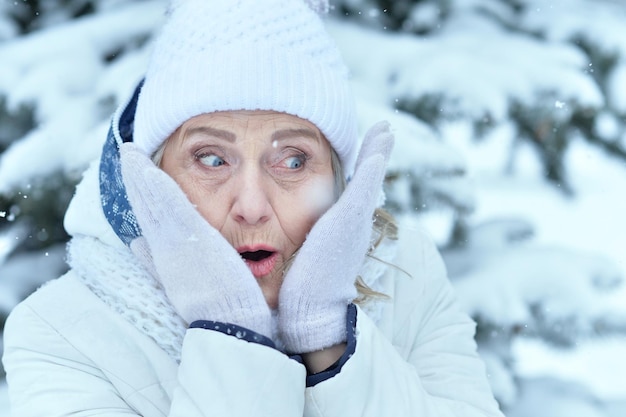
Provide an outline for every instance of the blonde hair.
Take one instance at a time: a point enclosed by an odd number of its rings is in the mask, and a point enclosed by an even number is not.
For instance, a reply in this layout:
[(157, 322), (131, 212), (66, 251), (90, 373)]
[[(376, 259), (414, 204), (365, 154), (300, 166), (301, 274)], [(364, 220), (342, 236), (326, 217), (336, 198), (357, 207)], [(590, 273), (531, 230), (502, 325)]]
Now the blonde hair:
[[(376, 236), (376, 239), (366, 254), (367, 257), (383, 263), (389, 266), (395, 267), (395, 265), (389, 263), (377, 257), (373, 254), (380, 244), (386, 239), (393, 240), (397, 240), (397, 223), (391, 214), (381, 208), (376, 208), (373, 217), (373, 231)], [(357, 289), (358, 297), (353, 301), (357, 304), (362, 305), (373, 299), (380, 298), (389, 298), (389, 296), (383, 293), (375, 291), (368, 286), (359, 274), (354, 282)]]
[[(397, 240), (398, 236), (398, 228), (394, 217), (388, 212), (381, 208), (376, 208), (373, 215), (373, 232), (374, 240), (367, 252), (366, 256), (379, 262), (388, 263), (374, 256), (375, 251), (385, 239), (392, 240)], [(334, 188), (335, 199), (336, 201), (345, 189), (347, 184), (339, 156), (331, 146), (331, 164), (334, 177)], [(354, 302), (357, 304), (362, 305), (373, 299), (380, 298), (388, 298), (388, 295), (375, 291), (368, 286), (359, 274), (355, 279), (355, 285), (358, 295)], [(159, 147), (154, 153), (151, 158), (155, 165), (160, 167), (168, 138)], [(285, 272), (287, 271), (298, 251), (296, 251), (287, 261), (283, 267)]]

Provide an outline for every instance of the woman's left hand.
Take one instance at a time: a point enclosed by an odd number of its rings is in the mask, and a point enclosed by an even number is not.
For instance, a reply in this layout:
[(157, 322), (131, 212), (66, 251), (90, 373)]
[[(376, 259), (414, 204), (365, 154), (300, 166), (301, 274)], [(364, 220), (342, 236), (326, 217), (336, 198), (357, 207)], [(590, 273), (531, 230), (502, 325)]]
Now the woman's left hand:
[(387, 122), (379, 122), (368, 131), (361, 148), (353, 177), (338, 200), (314, 225), (286, 275), (279, 294), (279, 330), (288, 351), (299, 353), (314, 352), (346, 341), (345, 327), (347, 307), (357, 296), (355, 281), (371, 242), (373, 215), (381, 192), (386, 164), (392, 149), (394, 139)]

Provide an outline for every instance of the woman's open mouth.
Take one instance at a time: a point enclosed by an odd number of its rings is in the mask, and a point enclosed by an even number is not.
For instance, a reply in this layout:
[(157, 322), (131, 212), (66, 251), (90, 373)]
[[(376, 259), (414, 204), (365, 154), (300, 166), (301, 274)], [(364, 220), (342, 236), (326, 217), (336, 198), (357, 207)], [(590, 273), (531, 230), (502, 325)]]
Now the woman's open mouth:
[(256, 248), (246, 248), (237, 248), (240, 255), (254, 276), (257, 278), (267, 275), (274, 269), (278, 255), (276, 251), (270, 250), (267, 248), (262, 249)]

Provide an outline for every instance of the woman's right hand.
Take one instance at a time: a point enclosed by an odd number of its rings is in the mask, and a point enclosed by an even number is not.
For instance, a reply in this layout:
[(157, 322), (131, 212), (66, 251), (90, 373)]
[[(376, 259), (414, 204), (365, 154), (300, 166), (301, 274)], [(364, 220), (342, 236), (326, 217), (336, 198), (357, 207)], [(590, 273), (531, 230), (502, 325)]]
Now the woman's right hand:
[(143, 235), (131, 243), (131, 251), (156, 274), (173, 306), (188, 323), (198, 320), (209, 320), (239, 325), (271, 338), (271, 313), (260, 288), (249, 269), (236, 251), (223, 236), (204, 219), (194, 207), (178, 185), (170, 176), (160, 169), (132, 143), (124, 143), (120, 148), (122, 173), (129, 201)]
[(310, 231), (287, 273), (280, 291), (278, 318), (281, 337), (288, 351), (302, 353), (321, 351), (346, 342), (346, 325), (347, 307), (357, 296), (355, 281), (371, 244), (373, 216), (376, 207), (380, 200), (387, 162), (393, 148), (394, 138), (388, 122), (379, 122), (366, 133), (357, 161), (354, 175), (337, 202), (320, 217)]

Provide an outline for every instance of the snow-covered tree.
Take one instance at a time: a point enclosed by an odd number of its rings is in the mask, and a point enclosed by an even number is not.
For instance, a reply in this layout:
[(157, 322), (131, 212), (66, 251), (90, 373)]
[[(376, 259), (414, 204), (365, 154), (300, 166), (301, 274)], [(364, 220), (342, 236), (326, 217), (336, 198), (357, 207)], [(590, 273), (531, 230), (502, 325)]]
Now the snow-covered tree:
[[(626, 311), (623, 286), (624, 267), (599, 245), (596, 252), (540, 240), (546, 224), (558, 220), (559, 214), (524, 212), (532, 205), (545, 206), (547, 199), (559, 199), (567, 211), (581, 200), (581, 152), (594, 154), (611, 164), (626, 161), (626, 33), (621, 27), (626, 19), (626, 5), (612, 0), (436, 0), (336, 0), (333, 4), (329, 26), (352, 72), (362, 131), (379, 119), (390, 119), (397, 137), (386, 180), (387, 206), (407, 228), (414, 224), (428, 228), (440, 244), (449, 272), (463, 305), (478, 323), (477, 339), (498, 399), (510, 415), (539, 417), (619, 415), (613, 398), (622, 395), (626, 403), (626, 390), (615, 389), (607, 400), (595, 380), (575, 386), (553, 358), (569, 357), (571, 362), (599, 359), (607, 350), (593, 351), (588, 341), (619, 340), (606, 349), (626, 350)], [(162, 20), (165, 0), (85, 0), (0, 1), (0, 272), (0, 323), (15, 304), (42, 283), (64, 270), (62, 216), (82, 171), (98, 153), (106, 135), (110, 114), (141, 78), (150, 49), (149, 40)], [(485, 193), (478, 182), (486, 175), (489, 180), (508, 178), (500, 193), (510, 201), (501, 217), (502, 208), (482, 209), (490, 201), (502, 202)], [(530, 177), (545, 185), (529, 202), (517, 198), (512, 179)], [(534, 355), (545, 372), (529, 370), (525, 358)], [(611, 170), (626, 186), (626, 167)], [(609, 221), (624, 226), (623, 215)], [(527, 376), (545, 374), (542, 380)]]
[[(624, 162), (626, 145), (624, 98), (625, 91), (626, 33), (620, 29), (626, 16), (626, 5), (612, 1), (497, 1), (493, 0), (345, 1), (338, 3), (334, 13), (341, 21), (332, 27), (350, 63), (362, 99), (413, 116), (411, 123), (422, 123), (422, 132), (413, 131), (406, 138), (398, 131), (403, 146), (390, 168), (389, 206), (439, 228), (442, 221), (428, 222), (433, 212), (449, 211), (441, 241), (450, 275), (466, 308), (478, 322), (477, 340), (490, 371), (498, 400), (514, 415), (523, 415), (531, 410), (518, 402), (540, 400), (518, 372), (521, 352), (536, 341), (547, 351), (583, 355), (585, 341), (623, 338), (626, 320), (623, 304), (623, 272), (610, 257), (564, 247), (545, 246), (534, 241), (535, 225), (523, 217), (474, 220), (473, 213), (478, 202), (472, 185), (471, 165), (510, 177), (533, 170), (574, 205), (579, 195), (572, 171), (585, 170), (571, 154), (583, 144), (602, 153), (607, 160)], [(582, 390), (546, 389), (556, 398), (541, 399), (546, 408), (532, 411), (533, 416), (568, 414), (566, 405)], [(491, 150), (466, 154), (494, 159), (485, 163), (459, 158), (457, 153), (438, 154), (433, 150), (402, 148), (416, 142), (450, 146), (453, 152), (474, 147)], [(582, 387), (588, 396), (578, 400), (580, 415), (601, 415), (607, 407), (596, 403), (605, 392)], [(545, 382), (545, 387), (568, 386), (561, 376), (557, 384)], [(539, 196), (532, 202), (542, 205)]]

